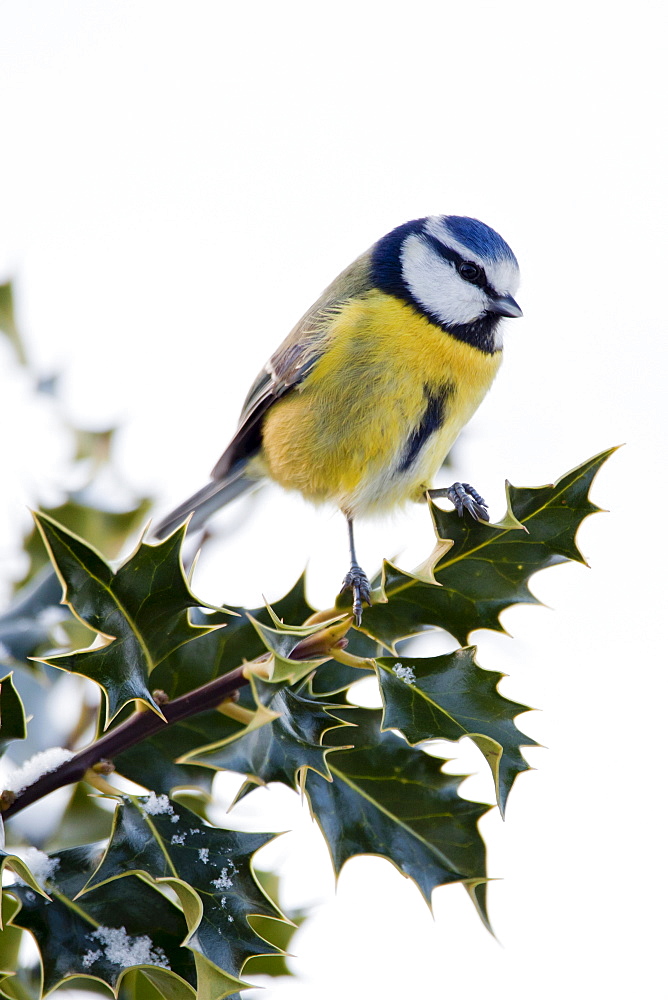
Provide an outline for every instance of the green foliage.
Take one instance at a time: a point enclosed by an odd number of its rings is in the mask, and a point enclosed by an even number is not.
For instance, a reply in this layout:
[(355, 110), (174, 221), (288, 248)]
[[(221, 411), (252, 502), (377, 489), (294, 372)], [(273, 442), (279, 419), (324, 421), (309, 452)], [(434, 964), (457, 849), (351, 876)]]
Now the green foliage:
[(203, 822), (199, 816), (175, 802), (153, 796), (134, 799), (125, 797), (118, 806), (111, 838), (104, 857), (86, 887), (86, 892), (132, 873), (144, 874), (156, 883), (170, 886), (179, 898), (188, 927), (188, 946), (216, 966), (236, 976), (249, 956), (271, 953), (277, 950), (256, 935), (248, 920), (251, 914), (278, 919), (282, 916), (262, 890), (253, 874), (251, 863), (252, 855), (271, 839), (271, 835), (242, 833), (214, 828)]
[(24, 708), (19, 695), (14, 685), (11, 672), (0, 680), (0, 756), (4, 751), (8, 744), (14, 740), (26, 739), (26, 722)]
[[(13, 886), (12, 893), (22, 904), (12, 924), (30, 930), (39, 945), (43, 969), (44, 991), (50, 990), (60, 983), (79, 976), (92, 976), (113, 987), (124, 974), (124, 962), (131, 966), (149, 966), (150, 974), (160, 981), (174, 979), (182, 988), (170, 984), (175, 996), (192, 998), (193, 994), (186, 984), (195, 984), (195, 964), (192, 952), (179, 946), (187, 931), (183, 914), (177, 906), (134, 874), (79, 896), (100, 861), (100, 849), (96, 844), (66, 850), (49, 856), (53, 872), (45, 883), (51, 899), (47, 899), (25, 886)], [(150, 938), (145, 932), (150, 927)]]
[(516, 715), (527, 710), (526, 706), (511, 701), (498, 694), (497, 685), (504, 674), (483, 670), (475, 663), (475, 647), (466, 647), (438, 657), (418, 659), (406, 657), (377, 659), (376, 665), (384, 706), (382, 729), (399, 729), (411, 746), (436, 737), (456, 741), (467, 736), (476, 744), (488, 761), (494, 778), (499, 808), (504, 812), (509, 791), (516, 776), (528, 767), (519, 747), (537, 745), (518, 730), (513, 721)]
[(77, 617), (109, 641), (97, 648), (49, 658), (46, 662), (56, 667), (85, 675), (98, 683), (104, 690), (108, 703), (107, 722), (130, 701), (138, 698), (160, 712), (148, 688), (148, 679), (154, 668), (178, 648), (198, 637), (206, 628), (190, 625), (187, 610), (200, 604), (188, 588), (179, 559), (180, 546), (185, 533), (183, 528), (159, 545), (140, 544), (132, 556), (115, 572), (95, 550), (45, 515), (37, 514), (36, 519), (55, 568), (63, 584), (63, 597)]
[(312, 808), (329, 846), (337, 875), (347, 859), (359, 854), (375, 854), (387, 858), (405, 875), (415, 881), (429, 904), (435, 886), (456, 882), (464, 883), (487, 925), (484, 889), (486, 879), (484, 845), (476, 824), (490, 807), (461, 798), (456, 791), (464, 777), (443, 774), (443, 761), (411, 747), (392, 733), (381, 731), (379, 712), (359, 708), (347, 715), (354, 729), (334, 732), (332, 740), (354, 742), (351, 748), (334, 756), (330, 763), (333, 779), (330, 783), (312, 774), (307, 777), (307, 791)]
[(345, 724), (331, 714), (331, 706), (326, 706), (318, 699), (304, 697), (302, 692), (286, 687), (285, 682), (269, 683), (251, 675), (251, 685), (258, 710), (245, 730), (190, 753), (185, 758), (210, 767), (229, 770), (244, 774), (248, 780), (238, 795), (238, 799), (259, 784), (281, 782), (291, 788), (298, 789), (309, 768), (331, 782), (331, 774), (325, 757), (329, 751), (322, 741), (326, 733)]
[[(303, 579), (272, 608), (212, 608), (194, 597), (181, 567), (182, 530), (158, 544), (132, 538), (145, 501), (132, 502), (124, 512), (103, 511), (84, 496), (70, 494), (58, 510), (37, 514), (41, 552), (34, 532), (25, 542), (31, 569), (0, 622), (0, 644), (7, 667), (0, 685), (0, 750), (16, 762), (42, 748), (38, 737), (59, 678), (79, 674), (98, 684), (98, 712), (83, 708), (67, 740), (76, 755), (21, 789), (2, 793), (8, 847), (0, 855), (0, 868), (16, 878), (3, 891), (4, 929), (0, 935), (0, 997), (33, 1000), (63, 983), (116, 992), (122, 1000), (206, 1000), (239, 995), (250, 972), (288, 973), (283, 956), (300, 915), (281, 914), (275, 876), (256, 872), (253, 857), (273, 834), (242, 833), (211, 823), (207, 803), (213, 773), (226, 769), (246, 776), (238, 798), (275, 781), (304, 794), (327, 842), (336, 874), (353, 855), (374, 854), (385, 858), (416, 884), (428, 904), (436, 886), (461, 883), (488, 927), (486, 895), (488, 876), (478, 821), (491, 806), (466, 799), (458, 791), (464, 776), (443, 773), (443, 759), (425, 752), (426, 741), (471, 739), (489, 764), (500, 810), (504, 811), (515, 777), (528, 767), (520, 748), (536, 744), (515, 725), (526, 706), (506, 699), (496, 689), (502, 675), (478, 664), (467, 638), (478, 627), (502, 631), (501, 612), (515, 603), (538, 603), (528, 587), (534, 572), (569, 560), (583, 562), (574, 537), (584, 517), (598, 509), (587, 499), (592, 479), (610, 453), (605, 451), (549, 486), (533, 489), (508, 488), (508, 512), (497, 525), (478, 524), (430, 505), (437, 539), (433, 555), (413, 574), (386, 562), (360, 629), (352, 628), (345, 604), (317, 614), (305, 599)], [(16, 826), (11, 819), (23, 806), (68, 783), (73, 791), (52, 833), (31, 832), (30, 813)], [(99, 468), (110, 465), (112, 436), (72, 429), (74, 462), (84, 455)], [(462, 648), (427, 658), (412, 656), (410, 638), (428, 629), (449, 633)], [(383, 711), (353, 707), (347, 695), (355, 680), (377, 677)], [(25, 931), (34, 935), (41, 957), (40, 969), (20, 967), (19, 943)], [(147, 791), (136, 795), (120, 794), (108, 757), (118, 773)], [(22, 362), (26, 363), (4, 290), (0, 302)], [(67, 637), (67, 648), (53, 656), (54, 622)], [(118, 566), (108, 563), (132, 542), (135, 549)]]
[(535, 489), (522, 489), (507, 485), (507, 515), (496, 525), (460, 517), (430, 504), (438, 542), (452, 541), (452, 545), (441, 556), (437, 546), (437, 558), (429, 579), (403, 572), (386, 561), (383, 572), (382, 591), (387, 603), (378, 603), (364, 615), (364, 630), (392, 650), (398, 640), (417, 633), (429, 626), (442, 628), (464, 645), (471, 632), (478, 628), (504, 631), (498, 615), (510, 605), (539, 603), (527, 586), (534, 572), (571, 560), (585, 563), (575, 541), (576, 530), (585, 517), (599, 510), (588, 498), (588, 492), (596, 472), (615, 449), (608, 449), (560, 478), (555, 484)]

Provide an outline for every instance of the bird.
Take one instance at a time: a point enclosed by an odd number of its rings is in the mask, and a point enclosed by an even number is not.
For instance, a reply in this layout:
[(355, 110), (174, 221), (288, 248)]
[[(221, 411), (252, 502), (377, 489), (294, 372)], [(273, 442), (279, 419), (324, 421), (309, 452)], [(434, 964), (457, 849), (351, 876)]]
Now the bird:
[(371, 605), (371, 586), (355, 555), (354, 523), (358, 518), (381, 513), (406, 502), (446, 496), (461, 517), (466, 512), (476, 521), (490, 520), (486, 502), (468, 482), (434, 490), (431, 482), (457, 437), (490, 388), (502, 361), (503, 319), (523, 316), (514, 296), (519, 284), (519, 266), (513, 251), (496, 231), (473, 217), (435, 214), (406, 222), (387, 233), (336, 277), (298, 322), (266, 364), (247, 393), (236, 432), (211, 472), (210, 481), (166, 516), (153, 533), (163, 539), (190, 517), (188, 531), (201, 527), (213, 512), (268, 478), (314, 502), (334, 502), (347, 520), (350, 563), (341, 591), (351, 591), (354, 622), (361, 627), (363, 604)]

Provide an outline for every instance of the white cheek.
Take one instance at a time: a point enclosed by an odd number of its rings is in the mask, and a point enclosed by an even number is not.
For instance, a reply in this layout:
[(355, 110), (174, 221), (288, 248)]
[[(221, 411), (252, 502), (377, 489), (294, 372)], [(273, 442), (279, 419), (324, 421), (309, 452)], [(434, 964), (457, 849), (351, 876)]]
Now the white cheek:
[(436, 317), (444, 326), (470, 323), (482, 316), (487, 309), (487, 298), (482, 290), (462, 280), (453, 267), (434, 252), (432, 248), (416, 235), (411, 235), (406, 240), (401, 251), (402, 275), (413, 297), (427, 311)]

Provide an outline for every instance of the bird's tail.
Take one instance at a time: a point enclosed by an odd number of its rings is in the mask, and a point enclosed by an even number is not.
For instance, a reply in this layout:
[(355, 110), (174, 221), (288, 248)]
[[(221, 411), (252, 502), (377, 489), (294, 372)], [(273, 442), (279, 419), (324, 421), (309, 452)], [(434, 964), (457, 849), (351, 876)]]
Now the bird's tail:
[(200, 528), (214, 512), (257, 484), (259, 479), (246, 474), (246, 464), (244, 463), (223, 479), (211, 481), (178, 506), (159, 523), (152, 533), (154, 537), (161, 539), (167, 536), (183, 523), (189, 514), (193, 514), (189, 524), (189, 530)]

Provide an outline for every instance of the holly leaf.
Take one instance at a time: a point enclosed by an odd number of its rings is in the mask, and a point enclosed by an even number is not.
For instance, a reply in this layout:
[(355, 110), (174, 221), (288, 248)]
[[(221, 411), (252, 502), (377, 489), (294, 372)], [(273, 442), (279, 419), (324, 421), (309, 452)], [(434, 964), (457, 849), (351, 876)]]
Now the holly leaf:
[(59, 606), (62, 590), (55, 572), (50, 569), (46, 569), (14, 596), (9, 607), (0, 617), (0, 655), (4, 661), (18, 661), (25, 665), (28, 658), (50, 641), (53, 646), (52, 628), (68, 617), (67, 610)]
[[(81, 538), (85, 539), (109, 559), (116, 559), (132, 533), (141, 529), (151, 505), (147, 498), (141, 498), (127, 509), (122, 511), (101, 509), (95, 505), (95, 498), (91, 496), (91, 503), (86, 502), (86, 490), (76, 496), (70, 495), (65, 502), (54, 507), (42, 508), (42, 513)], [(29, 569), (20, 585), (26, 585), (49, 564), (48, 553), (44, 545), (41, 533), (36, 525), (24, 542), (24, 549), (29, 559)], [(80, 432), (71, 428), (76, 438)], [(53, 602), (58, 603), (59, 598)]]
[(164, 690), (172, 699), (206, 683), (237, 667), (266, 653), (267, 647), (261, 638), (255, 623), (271, 626), (275, 619), (301, 622), (310, 616), (314, 610), (306, 601), (303, 575), (285, 596), (275, 603), (270, 610), (267, 606), (251, 610), (233, 605), (225, 605), (226, 610), (206, 613), (199, 608), (193, 610), (191, 620), (194, 625), (206, 626), (209, 633), (202, 635), (195, 646), (185, 644), (173, 650), (157, 667), (152, 677), (154, 686)]
[(411, 745), (432, 739), (456, 741), (467, 736), (477, 745), (489, 763), (494, 779), (498, 805), (503, 816), (508, 795), (516, 776), (529, 768), (520, 751), (520, 746), (537, 746), (535, 742), (517, 729), (513, 720), (516, 715), (528, 710), (527, 706), (509, 700), (498, 693), (497, 686), (504, 674), (482, 669), (475, 661), (475, 647), (467, 647), (446, 655), (422, 659), (408, 658), (382, 658), (377, 661), (377, 671), (384, 705), (382, 729), (399, 729)]
[[(393, 652), (396, 641), (435, 626), (443, 628), (464, 645), (470, 633), (479, 627), (504, 632), (499, 614), (512, 604), (540, 604), (527, 585), (530, 577), (539, 570), (571, 560), (585, 563), (574, 539), (583, 518), (601, 509), (589, 501), (588, 494), (593, 478), (601, 466), (616, 449), (612, 448), (592, 458), (551, 485), (533, 489), (507, 487), (508, 511), (503, 521), (496, 525), (477, 522), (429, 504), (439, 542), (451, 540), (453, 544), (433, 567), (433, 583), (428, 577), (404, 572), (387, 561), (384, 565), (382, 586), (387, 601), (364, 610), (363, 629)], [(527, 531), (518, 530), (520, 521)]]
[[(285, 961), (285, 956), (294, 934), (308, 916), (304, 910), (293, 910), (288, 913), (290, 924), (263, 917), (250, 917), (252, 925), (262, 936), (280, 949), (280, 953), (275, 955), (252, 957), (244, 968), (244, 973), (250, 975), (293, 976), (292, 972)], [(279, 877), (276, 873), (254, 869), (255, 876), (266, 893), (278, 907), (279, 892)]]
[(337, 730), (330, 734), (329, 744), (354, 743), (354, 748), (334, 755), (327, 761), (334, 781), (328, 782), (312, 772), (307, 775), (306, 791), (314, 814), (328, 843), (337, 877), (346, 859), (361, 854), (375, 854), (390, 860), (402, 874), (415, 882), (430, 906), (432, 891), (440, 885), (459, 881), (466, 887), (485, 925), (489, 927), (485, 899), (485, 847), (477, 827), (478, 820), (490, 807), (461, 798), (456, 792), (464, 777), (442, 773), (443, 762), (409, 746), (398, 736), (380, 730), (381, 712), (359, 708), (340, 715), (357, 725), (356, 729)]
[[(170, 793), (175, 789), (198, 788), (206, 793), (210, 791), (213, 774), (210, 770), (184, 760), (191, 751), (226, 737), (231, 738), (243, 730), (243, 726), (215, 710), (210, 710), (189, 717), (179, 723), (172, 723), (136, 745), (124, 750), (114, 757), (114, 762), (118, 773), (140, 785), (160, 793)], [(124, 718), (120, 714), (117, 719)]]
[(20, 902), (7, 892), (2, 892), (2, 914), (0, 941), (0, 996), (12, 1000), (30, 1000), (41, 995), (40, 984), (41, 976), (36, 975), (36, 970), (22, 961), (21, 946), (25, 936), (22, 929), (12, 924), (13, 919), (20, 907)]
[(317, 655), (313, 658), (307, 659), (300, 657), (292, 658), (297, 646), (312, 636), (322, 631), (323, 625), (319, 623), (308, 626), (288, 626), (281, 624), (277, 627), (268, 626), (250, 617), (251, 622), (256, 629), (265, 647), (272, 655), (271, 680), (276, 683), (284, 682), (294, 684), (301, 680), (329, 658), (329, 652), (325, 655)]
[(192, 811), (164, 796), (149, 795), (141, 797), (124, 797), (117, 809), (110, 841), (103, 859), (86, 888), (84, 898), (95, 888), (131, 874), (143, 873), (159, 885), (167, 885), (175, 891), (181, 903), (188, 926), (187, 946), (230, 976), (237, 977), (249, 956), (281, 953), (253, 931), (248, 918), (255, 915), (281, 920), (282, 916), (262, 890), (254, 876), (251, 863), (253, 854), (273, 838), (273, 834), (252, 834), (211, 827)]
[[(5, 867), (14, 872), (18, 879), (36, 893), (40, 894), (47, 898), (49, 898), (43, 884), (44, 880), (41, 876), (39, 880), (32, 871), (29, 862), (10, 852), (0, 849), (0, 881), (4, 884), (4, 871)], [(36, 849), (32, 849), (36, 857), (44, 858), (41, 852), (36, 852)], [(28, 856), (30, 861), (30, 850)]]
[(251, 676), (251, 687), (258, 707), (255, 717), (243, 731), (187, 754), (184, 760), (217, 769), (226, 769), (245, 774), (248, 780), (237, 796), (237, 800), (257, 785), (278, 781), (297, 791), (308, 769), (313, 770), (327, 780), (331, 779), (326, 757), (332, 748), (322, 746), (323, 737), (329, 730), (346, 725), (330, 714), (331, 705), (324, 709), (322, 702), (304, 695), (285, 686), (263, 681), (259, 677)]
[(8, 744), (14, 740), (26, 738), (26, 722), (24, 708), (20, 697), (13, 683), (13, 676), (10, 672), (0, 680), (0, 755), (3, 754)]
[[(205, 613), (198, 607), (191, 614), (192, 623), (206, 628), (195, 644), (187, 643), (174, 650), (155, 669), (151, 677), (153, 689), (159, 688), (173, 699), (230, 671), (246, 661), (252, 661), (266, 652), (266, 647), (249, 617), (268, 625), (276, 618), (302, 622), (314, 612), (305, 599), (304, 580), (302, 576), (290, 591), (273, 605), (271, 611), (266, 607), (250, 610), (231, 606), (226, 612)], [(189, 753), (219, 741), (233, 738), (243, 732), (243, 726), (212, 709), (165, 728), (144, 742), (117, 755), (115, 762), (120, 773), (140, 784), (159, 792), (168, 793), (176, 787), (195, 786), (209, 790), (213, 772), (196, 764), (185, 762)], [(252, 711), (257, 707), (251, 689), (246, 687), (239, 691), (239, 705)], [(124, 717), (119, 713), (113, 724), (120, 724)]]
[(13, 924), (30, 931), (37, 941), (42, 961), (45, 993), (73, 978), (81, 976), (96, 979), (115, 990), (119, 988), (127, 970), (138, 967), (175, 1000), (194, 1000), (195, 964), (192, 952), (180, 946), (187, 929), (182, 913), (170, 900), (136, 876), (110, 883), (75, 899), (99, 861), (100, 851), (96, 844), (48, 855), (53, 870), (46, 884), (52, 899), (44, 899), (27, 886), (12, 886), (9, 890), (21, 902), (21, 909), (13, 918)]
[(45, 515), (37, 513), (35, 517), (63, 586), (63, 599), (78, 618), (101, 635), (104, 645), (76, 652), (49, 657), (44, 662), (59, 668), (82, 674), (97, 682), (106, 694), (107, 722), (131, 700), (141, 700), (161, 714), (149, 690), (148, 679), (155, 667), (175, 650), (201, 636), (208, 628), (190, 625), (187, 610), (200, 604), (187, 586), (180, 560), (180, 549), (184, 535), (184, 528), (157, 545), (140, 544), (135, 551), (117, 570), (113, 570), (96, 550)]
[(179, 648), (166, 658), (154, 678), (156, 685), (173, 697), (183, 692), (182, 688), (187, 678), (187, 690), (205, 683), (247, 661), (253, 660), (269, 652), (273, 656), (272, 680), (294, 683), (313, 670), (325, 657), (315, 660), (291, 659), (290, 654), (304, 638), (322, 629), (322, 623), (306, 626), (285, 624), (285, 621), (302, 621), (312, 615), (314, 609), (306, 602), (303, 576), (287, 595), (274, 605), (252, 610), (234, 606), (226, 607), (224, 612), (203, 613), (194, 611), (191, 621), (212, 627), (223, 625), (223, 630), (199, 641), (196, 649)]
[[(320, 664), (310, 680), (311, 689), (317, 696), (336, 695), (346, 690), (350, 685), (359, 680), (364, 676), (359, 667), (350, 666), (332, 659), (324, 663)], [(346, 636), (347, 644), (345, 648), (345, 652), (363, 659), (371, 660), (375, 657), (383, 654), (384, 650), (380, 644), (357, 629), (351, 629)]]

